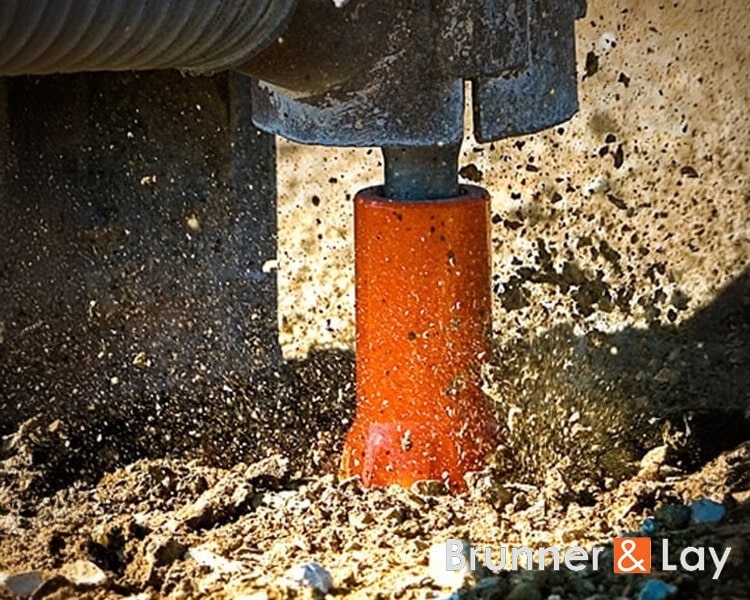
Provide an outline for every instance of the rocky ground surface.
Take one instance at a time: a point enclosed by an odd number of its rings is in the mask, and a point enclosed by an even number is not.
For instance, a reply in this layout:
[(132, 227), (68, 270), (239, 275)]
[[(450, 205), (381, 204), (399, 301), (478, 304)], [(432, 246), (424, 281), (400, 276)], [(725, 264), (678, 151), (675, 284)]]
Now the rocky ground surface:
[[(468, 493), (451, 497), (437, 484), (418, 485), (413, 489), (362, 489), (356, 480), (339, 481), (332, 475), (304, 477), (286, 457), (276, 455), (252, 464), (239, 463), (230, 468), (211, 467), (196, 461), (169, 459), (142, 460), (104, 475), (96, 484), (75, 484), (49, 495), (38, 494), (39, 460), (44, 460), (43, 444), (55, 434), (29, 423), (4, 441), (0, 475), (0, 597), (7, 598), (233, 598), (486, 598), (514, 600), (636, 598), (750, 598), (750, 442), (742, 443), (697, 467), (685, 470), (668, 444), (655, 447), (642, 458), (633, 475), (587, 495), (573, 492), (553, 468), (545, 484), (516, 483), (491, 471), (473, 476)], [(598, 571), (505, 570), (494, 573), (478, 567), (474, 572), (446, 572), (436, 560), (434, 546), (451, 538), (469, 541), (477, 547), (560, 546), (604, 547)], [(613, 574), (612, 538), (627, 532), (652, 536), (652, 575)], [(712, 580), (713, 564), (706, 554), (706, 571), (663, 571), (662, 539), (668, 539), (670, 563), (680, 565), (680, 553), (688, 546), (714, 548), (718, 554), (732, 548), (718, 580)]]

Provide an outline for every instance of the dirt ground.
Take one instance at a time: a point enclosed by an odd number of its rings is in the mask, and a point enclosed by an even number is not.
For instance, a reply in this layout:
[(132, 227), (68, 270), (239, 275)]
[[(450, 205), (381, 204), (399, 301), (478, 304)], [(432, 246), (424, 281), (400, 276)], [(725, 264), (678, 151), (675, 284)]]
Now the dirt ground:
[[(551, 469), (547, 485), (515, 483), (490, 472), (474, 479), (469, 493), (453, 497), (434, 489), (363, 490), (356, 481), (337, 481), (333, 475), (303, 477), (286, 458), (277, 455), (251, 465), (240, 463), (229, 469), (212, 468), (190, 460), (143, 460), (105, 475), (96, 485), (74, 485), (42, 498), (28, 492), (45, 441), (62, 434), (61, 430), (38, 432), (31, 423), (5, 441), (0, 494), (0, 569), (7, 575), (24, 573), (40, 582), (31, 598), (270, 598), (323, 597), (309, 589), (295, 587), (286, 576), (290, 567), (312, 560), (330, 570), (334, 585), (330, 598), (443, 598), (452, 591), (439, 586), (428, 564), (430, 546), (454, 537), (481, 546), (606, 546), (598, 572), (508, 571), (492, 574), (478, 572), (466, 579), (459, 598), (637, 598), (646, 576), (612, 574), (612, 537), (625, 532), (638, 532), (644, 518), (655, 515), (659, 528), (653, 535), (653, 576), (676, 586), (678, 598), (748, 598), (750, 587), (750, 442), (745, 442), (689, 472), (679, 467), (679, 452), (665, 444), (648, 453), (634, 475), (586, 497), (577, 494)], [(732, 549), (719, 580), (711, 580), (711, 572), (659, 572), (662, 538), (668, 538), (672, 563), (687, 545)], [(720, 523), (690, 524), (684, 506), (701, 497), (723, 503), (728, 512)]]
[[(357, 481), (337, 481), (336, 472), (341, 441), (352, 414), (351, 356), (322, 353), (301, 364), (289, 363), (286, 384), (264, 403), (295, 406), (295, 422), (237, 423), (223, 435), (255, 435), (264, 447), (280, 449), (255, 463), (231, 461), (222, 468), (208, 458), (145, 458), (94, 478), (87, 469), (80, 434), (61, 420), (32, 419), (4, 438), (0, 458), (0, 568), (6, 586), (30, 581), (31, 598), (297, 598), (325, 596), (290, 579), (289, 570), (312, 560), (331, 572), (333, 586), (326, 598), (433, 598), (558, 599), (654, 598), (641, 590), (649, 578), (674, 585), (675, 599), (750, 598), (750, 430), (741, 401), (747, 387), (750, 326), (747, 278), (741, 278), (683, 328), (577, 336), (559, 329), (530, 343), (500, 346), (485, 373), (486, 390), (493, 402), (504, 440), (486, 471), (471, 478), (468, 494), (449, 496), (438, 486), (363, 490)], [(432, 546), (452, 538), (467, 540), (478, 547), (606, 546), (598, 571), (505, 570), (495, 574), (478, 570), (461, 581), (447, 581), (429, 564)], [(637, 534), (648, 517), (655, 517), (656, 530), (652, 532), (653, 572), (650, 576), (612, 573), (612, 538), (627, 532)], [(671, 564), (690, 545), (732, 550), (719, 579), (712, 580), (712, 571), (662, 571), (662, 539), (668, 539)], [(718, 522), (692, 523), (690, 505), (703, 498), (722, 504), (726, 513)], [(615, 347), (629, 368), (607, 366)], [(70, 483), (70, 470), (89, 475)]]

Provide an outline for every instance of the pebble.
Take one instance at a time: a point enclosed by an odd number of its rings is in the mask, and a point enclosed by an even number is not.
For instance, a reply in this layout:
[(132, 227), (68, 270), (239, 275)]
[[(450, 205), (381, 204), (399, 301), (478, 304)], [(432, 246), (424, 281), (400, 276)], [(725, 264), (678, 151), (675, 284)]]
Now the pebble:
[(226, 559), (210, 549), (209, 544), (203, 544), (203, 545), (190, 548), (187, 550), (186, 555), (198, 564), (198, 565), (219, 573), (238, 573), (242, 571), (243, 565), (238, 561)]
[(464, 563), (463, 568), (456, 570), (448, 570), (448, 543), (455, 543), (455, 540), (447, 540), (444, 542), (438, 543), (431, 546), (429, 552), (429, 575), (436, 585), (443, 588), (449, 588), (454, 590), (462, 588), (468, 580), (474, 579), (474, 575), (471, 570), (470, 557), (471, 546), (468, 541), (462, 540), (461, 543), (460, 553), (464, 558)]
[(287, 576), (290, 581), (298, 586), (305, 586), (313, 588), (323, 594), (327, 594), (332, 591), (334, 586), (332, 576), (329, 571), (316, 562), (308, 562), (296, 566), (289, 570)]
[(542, 596), (536, 583), (528, 582), (524, 582), (515, 586), (508, 596), (506, 596), (506, 600), (542, 600)]
[(655, 513), (655, 517), (658, 523), (664, 526), (665, 529), (674, 530), (683, 529), (689, 524), (691, 515), (691, 509), (685, 505), (677, 504), (666, 504), (659, 507)]
[(677, 592), (677, 587), (666, 583), (657, 579), (647, 580), (638, 596), (638, 600), (663, 600)]
[(13, 594), (22, 598), (28, 598), (43, 582), (43, 577), (41, 573), (37, 571), (29, 571), (12, 575), (8, 575), (0, 573), (0, 585)]
[(448, 487), (443, 481), (437, 480), (418, 480), (413, 483), (411, 487), (411, 491), (421, 496), (443, 496), (449, 493)]
[(490, 505), (497, 510), (501, 510), (514, 499), (514, 494), (495, 478), (490, 474), (479, 472), (471, 472), (466, 474), (465, 479), (470, 491), (472, 498), (477, 501)]
[(721, 504), (705, 498), (702, 498), (692, 503), (690, 507), (691, 515), (691, 522), (695, 524), (706, 523), (715, 523), (722, 520), (726, 513), (726, 508)]
[(657, 521), (652, 517), (648, 517), (642, 522), (641, 527), (641, 531), (646, 535), (650, 536), (656, 533), (659, 529)]
[(156, 544), (153, 554), (156, 566), (168, 566), (185, 556), (189, 549), (188, 547), (180, 542), (176, 539), (171, 537), (165, 537), (161, 538), (156, 538)]
[(662, 445), (648, 451), (641, 461), (638, 476), (647, 480), (658, 480), (661, 467), (666, 463), (668, 455), (668, 446)]
[(60, 571), (61, 575), (74, 585), (80, 587), (96, 587), (106, 585), (109, 580), (107, 574), (93, 562), (86, 560), (77, 560), (63, 566)]

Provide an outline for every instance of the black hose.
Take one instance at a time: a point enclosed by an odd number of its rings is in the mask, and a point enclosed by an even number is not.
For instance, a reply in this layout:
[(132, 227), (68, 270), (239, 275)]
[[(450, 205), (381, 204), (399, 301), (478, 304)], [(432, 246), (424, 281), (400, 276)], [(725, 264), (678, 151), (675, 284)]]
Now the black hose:
[(247, 61), (276, 39), (294, 12), (296, 0), (0, 0), (0, 75), (42, 74), (87, 71), (176, 68), (193, 72), (212, 72), (230, 69)]

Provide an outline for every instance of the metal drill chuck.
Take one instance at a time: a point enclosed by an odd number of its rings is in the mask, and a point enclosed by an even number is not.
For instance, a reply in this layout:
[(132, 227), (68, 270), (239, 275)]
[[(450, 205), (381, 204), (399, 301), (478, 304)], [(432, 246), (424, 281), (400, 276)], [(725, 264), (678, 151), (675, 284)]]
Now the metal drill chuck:
[(585, 0), (411, 0), (351, 0), (339, 9), (329, 0), (302, 0), (285, 34), (242, 68), (256, 79), (253, 97), (253, 119), (260, 128), (300, 142), (338, 146), (429, 146), (458, 144), (463, 135), (464, 83), (470, 81), (476, 138), (482, 142), (535, 132), (567, 120), (577, 111), (574, 21), (585, 14)]

